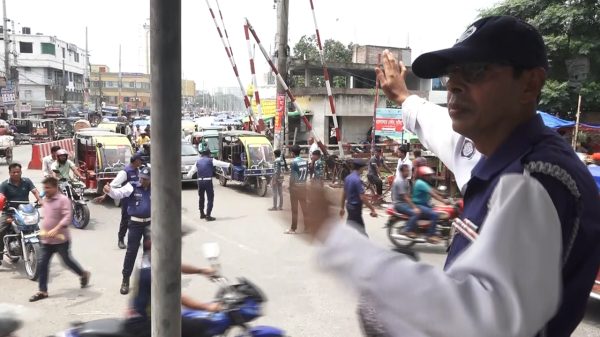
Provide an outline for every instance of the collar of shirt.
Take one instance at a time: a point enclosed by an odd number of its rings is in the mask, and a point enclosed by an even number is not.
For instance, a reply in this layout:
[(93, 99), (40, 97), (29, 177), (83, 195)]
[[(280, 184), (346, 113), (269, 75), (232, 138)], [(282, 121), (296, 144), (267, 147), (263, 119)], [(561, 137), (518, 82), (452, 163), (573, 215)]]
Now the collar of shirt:
[(23, 178), (21, 178), (18, 182), (17, 184), (13, 183), (9, 178), (7, 181), (8, 184), (16, 187), (20, 187), (24, 182)]
[(519, 158), (526, 154), (539, 139), (543, 134), (545, 128), (542, 119), (538, 114), (528, 121), (518, 126), (500, 146), (491, 157), (487, 157), (483, 156), (473, 169), (472, 176), (476, 177), (482, 180), (489, 180), (494, 176)]

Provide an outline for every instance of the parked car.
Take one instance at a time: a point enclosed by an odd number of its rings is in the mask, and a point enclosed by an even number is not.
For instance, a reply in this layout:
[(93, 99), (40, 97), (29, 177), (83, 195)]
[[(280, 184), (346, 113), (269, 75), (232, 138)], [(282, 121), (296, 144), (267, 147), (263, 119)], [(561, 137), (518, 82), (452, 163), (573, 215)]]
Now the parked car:
[(188, 174), (192, 169), (195, 165), (199, 157), (198, 153), (195, 147), (191, 143), (185, 142), (181, 142), (181, 166), (182, 182), (192, 182), (197, 180), (197, 174), (193, 174), (190, 178)]

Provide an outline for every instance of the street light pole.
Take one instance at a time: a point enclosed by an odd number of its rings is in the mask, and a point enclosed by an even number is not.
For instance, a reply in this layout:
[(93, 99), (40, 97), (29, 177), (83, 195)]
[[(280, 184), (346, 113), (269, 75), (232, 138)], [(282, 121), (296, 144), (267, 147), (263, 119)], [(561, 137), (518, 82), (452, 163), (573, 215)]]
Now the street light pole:
[(3, 27), (4, 49), (4, 60), (5, 74), (5, 78), (8, 80), (10, 76), (9, 49), (8, 26), (8, 22), (6, 6), (6, 0), (2, 0), (3, 6)]
[(171, 135), (179, 135), (181, 131), (181, 118), (174, 118), (173, 112), (181, 110), (181, 0), (150, 0), (151, 51), (151, 73), (152, 111), (151, 115), (152, 135), (152, 170), (151, 181), (153, 193), (152, 204), (152, 289), (152, 337), (168, 337), (181, 336), (181, 175), (171, 173), (181, 171), (181, 139)]

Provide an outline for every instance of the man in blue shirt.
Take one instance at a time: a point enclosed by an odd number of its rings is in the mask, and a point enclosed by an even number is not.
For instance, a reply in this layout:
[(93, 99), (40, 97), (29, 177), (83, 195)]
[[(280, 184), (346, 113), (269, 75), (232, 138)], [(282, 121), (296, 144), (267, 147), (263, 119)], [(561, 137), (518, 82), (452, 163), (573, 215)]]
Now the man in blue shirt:
[(144, 166), (139, 173), (139, 183), (128, 183), (119, 188), (113, 188), (107, 184), (104, 188), (104, 192), (114, 199), (121, 199), (128, 196), (128, 205), (127, 214), (129, 215), (128, 234), (127, 249), (124, 260), (122, 273), (123, 277), (120, 293), (124, 295), (129, 292), (130, 276), (131, 276), (142, 237), (146, 235), (148, 229), (151, 223), (151, 203), (150, 168)]
[[(440, 239), (436, 234), (436, 224), (439, 216), (433, 209), (433, 207), (430, 202), (432, 198), (444, 203), (448, 202), (436, 192), (430, 185), (434, 174), (434, 171), (429, 166), (422, 166), (417, 168), (417, 172), (416, 174), (417, 180), (415, 181), (412, 193), (412, 201), (419, 210), (419, 218), (431, 220), (431, 224), (427, 233), (427, 242), (434, 244), (440, 243)], [(406, 225), (404, 235), (413, 238), (417, 237), (416, 229), (417, 221), (409, 221)]]
[(291, 170), (289, 185), (290, 197), (292, 213), (292, 221), (291, 228), (284, 233), (289, 234), (296, 234), (298, 213), (298, 204), (302, 208), (302, 212), (304, 217), (304, 221), (306, 221), (307, 212), (306, 189), (306, 183), (308, 175), (308, 162), (304, 159), (300, 157), (301, 150), (298, 145), (294, 145), (291, 149), (294, 158), (290, 164)]
[(362, 160), (356, 159), (351, 162), (353, 171), (344, 179), (344, 187), (340, 212), (340, 216), (343, 217), (347, 209), (348, 215), (347, 221), (359, 226), (359, 230), (364, 234), (366, 234), (365, 224), (362, 215), (363, 204), (371, 210), (370, 215), (373, 217), (378, 217), (375, 209), (371, 204), (367, 196), (366, 197), (361, 177), (361, 171), (365, 168), (365, 164)]
[(312, 168), (311, 172), (312, 176), (311, 178), (312, 182), (321, 184), (323, 183), (324, 175), (324, 162), (322, 159), (322, 155), (320, 150), (315, 150), (311, 155)]

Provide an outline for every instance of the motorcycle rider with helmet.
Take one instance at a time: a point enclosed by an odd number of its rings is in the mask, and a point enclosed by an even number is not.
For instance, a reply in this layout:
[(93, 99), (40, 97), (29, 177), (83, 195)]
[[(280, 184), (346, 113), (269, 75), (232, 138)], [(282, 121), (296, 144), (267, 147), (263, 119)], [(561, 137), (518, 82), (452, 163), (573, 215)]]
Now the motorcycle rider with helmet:
[(54, 173), (55, 177), (60, 180), (61, 179), (71, 180), (70, 172), (73, 172), (79, 179), (83, 180), (84, 178), (79, 171), (77, 165), (68, 159), (68, 153), (65, 149), (61, 149), (56, 152), (56, 157), (57, 157), (56, 161), (52, 164), (51, 168)]
[[(421, 214), (420, 219), (427, 219), (432, 221), (427, 233), (427, 242), (429, 243), (436, 244), (441, 240), (436, 234), (438, 215), (433, 209), (431, 202), (431, 197), (446, 204), (448, 203), (443, 197), (439, 195), (431, 185), (435, 171), (427, 166), (421, 166), (417, 168), (417, 178), (414, 184), (412, 194), (412, 201), (420, 211)], [(409, 220), (406, 225), (406, 229), (403, 234), (410, 238), (416, 238), (418, 235), (416, 231), (417, 220), (411, 223)]]

